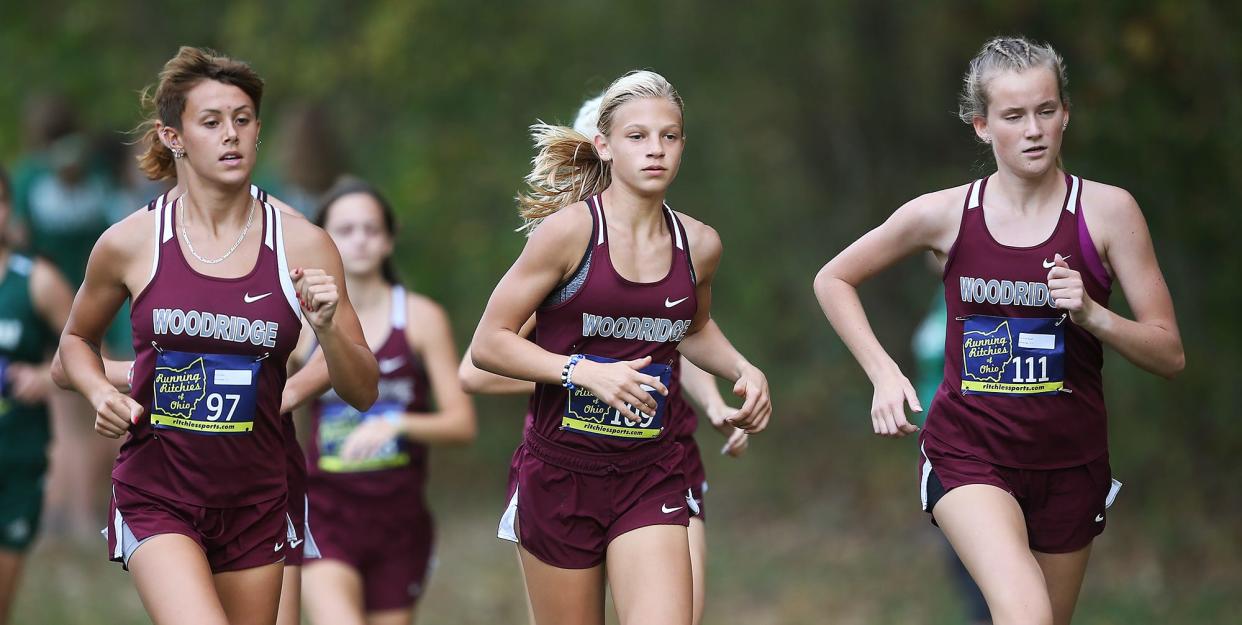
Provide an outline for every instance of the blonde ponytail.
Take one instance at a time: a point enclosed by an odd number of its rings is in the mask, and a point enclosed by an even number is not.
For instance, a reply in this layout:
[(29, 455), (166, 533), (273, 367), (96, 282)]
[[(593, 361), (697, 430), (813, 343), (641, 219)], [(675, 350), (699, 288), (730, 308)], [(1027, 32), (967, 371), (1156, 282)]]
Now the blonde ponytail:
[(529, 191), (518, 196), (519, 213), (526, 222), (520, 229), (531, 233), (543, 219), (565, 207), (603, 191), (611, 182), (610, 165), (601, 159), (592, 141), (575, 129), (542, 123), (531, 126), (531, 134), (538, 151), (532, 162), (532, 171), (524, 178)]
[[(610, 163), (601, 158), (591, 138), (578, 129), (541, 123), (531, 126), (531, 134), (538, 152), (532, 160), (532, 171), (524, 178), (529, 190), (518, 196), (519, 213), (525, 221), (521, 229), (529, 235), (543, 219), (565, 207), (604, 191), (611, 183)], [(648, 97), (666, 98), (684, 112), (684, 104), (679, 94), (665, 78), (652, 71), (639, 70), (628, 73), (614, 81), (600, 97), (584, 104), (575, 127), (589, 128), (594, 125), (600, 135), (607, 137), (611, 130), (613, 115), (620, 106), (632, 100)], [(591, 110), (596, 105), (598, 112)]]

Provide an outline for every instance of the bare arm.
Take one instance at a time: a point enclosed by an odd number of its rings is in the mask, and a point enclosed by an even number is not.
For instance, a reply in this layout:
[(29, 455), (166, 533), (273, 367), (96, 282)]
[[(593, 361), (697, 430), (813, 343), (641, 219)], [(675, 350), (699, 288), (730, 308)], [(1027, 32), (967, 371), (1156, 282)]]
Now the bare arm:
[(100, 237), (88, 260), (85, 278), (77, 294), (60, 341), (59, 356), (70, 385), (87, 399), (96, 411), (95, 430), (103, 436), (119, 438), (143, 412), (142, 407), (132, 399), (120, 393), (107, 378), (99, 351), (100, 342), (107, 327), (129, 294), (123, 275), (133, 261), (131, 240), (148, 231), (143, 219), (127, 219), (114, 225)]
[(287, 379), (282, 395), (281, 413), (293, 411), (304, 406), (312, 400), (326, 393), (332, 386), (327, 364), (322, 352), (317, 349), (311, 352), (314, 342), (314, 332), (305, 327), (300, 335), (298, 345), (290, 359), (290, 367), (293, 372)]
[(866, 373), (874, 388), (871, 416), (875, 433), (884, 436), (904, 436), (919, 429), (907, 420), (904, 408), (905, 402), (916, 412), (922, 410), (913, 387), (878, 341), (867, 319), (857, 292), (858, 286), (904, 257), (922, 250), (931, 250), (941, 255), (946, 254), (955, 236), (952, 207), (961, 197), (956, 188), (923, 196), (902, 206), (882, 224), (861, 237), (826, 264), (815, 277), (814, 290), (827, 319)]
[(694, 364), (712, 374), (734, 383), (734, 393), (744, 399), (743, 406), (727, 419), (727, 423), (751, 433), (762, 431), (767, 425), (771, 412), (770, 394), (766, 377), (760, 370), (749, 363), (734, 347), (716, 324), (711, 320), (712, 284), (722, 251), (722, 246), (716, 230), (687, 217), (685, 223), (697, 276), (696, 295), (698, 306), (689, 334), (679, 345), (679, 352)]
[(448, 317), (441, 307), (423, 297), (409, 295), (409, 310), (414, 321), (407, 329), (407, 340), (416, 351), (421, 354), (429, 376), (437, 407), (436, 412), (420, 415), (404, 415), (400, 434), (412, 439), (429, 443), (468, 443), (474, 440), (477, 432), (475, 413), (472, 401), (461, 388), (456, 379), (457, 354)]
[(355, 311), (349, 300), (339, 252), (326, 233), (308, 222), (291, 219), (285, 221), (285, 242), (289, 254), (290, 272), (306, 318), (315, 332), (327, 366), (332, 385), (342, 399), (359, 410), (368, 409), (377, 397), (378, 366), (366, 342)]
[(736, 411), (726, 403), (720, 392), (715, 377), (695, 365), (682, 355), (680, 359), (682, 388), (688, 397), (698, 405), (708, 419), (711, 425), (727, 439), (720, 452), (737, 458), (747, 449), (749, 436), (746, 431), (735, 427), (728, 423)]
[[(517, 395), (534, 393), (535, 384), (529, 381), (506, 377), (482, 370), (474, 365), (471, 354), (471, 349), (469, 345), (459, 365), (458, 374), (461, 387), (465, 392), (473, 394), (486, 394), (497, 395), (512, 394)], [(531, 316), (523, 325), (517, 334), (521, 337), (528, 339), (534, 328), (535, 317)]]
[(1101, 185), (1084, 186), (1084, 205), (1090, 188), (1093, 196), (1090, 205), (1101, 210), (1097, 231), (1101, 231), (1107, 262), (1112, 267), (1135, 317), (1133, 321), (1107, 309), (1090, 299), (1083, 290), (1080, 272), (1073, 270), (1061, 259), (1049, 273), (1049, 286), (1058, 307), (1068, 310), (1073, 320), (1139, 367), (1166, 378), (1172, 378), (1184, 368), (1185, 356), (1171, 296), (1156, 258), (1150, 234), (1140, 209), (1130, 194), (1118, 188)]
[[(72, 290), (58, 271), (49, 263), (40, 259), (35, 259), (28, 284), (30, 297), (35, 311), (53, 333), (59, 336), (63, 330), (73, 301)], [(54, 380), (51, 373), (51, 363), (46, 361), (37, 364), (14, 363), (9, 366), (6, 373), (12, 397), (22, 403), (33, 404), (46, 401), (52, 389)]]
[(341, 456), (345, 458), (358, 459), (370, 457), (395, 436), (431, 444), (465, 444), (473, 441), (477, 433), (476, 420), (472, 401), (464, 392), (457, 381), (456, 368), (457, 353), (453, 343), (449, 321), (442, 308), (425, 298), (411, 294), (406, 297), (411, 320), (406, 329), (406, 339), (412, 350), (420, 354), (429, 377), (437, 409), (429, 413), (403, 413), (392, 419), (368, 419), (351, 434), (342, 446)]

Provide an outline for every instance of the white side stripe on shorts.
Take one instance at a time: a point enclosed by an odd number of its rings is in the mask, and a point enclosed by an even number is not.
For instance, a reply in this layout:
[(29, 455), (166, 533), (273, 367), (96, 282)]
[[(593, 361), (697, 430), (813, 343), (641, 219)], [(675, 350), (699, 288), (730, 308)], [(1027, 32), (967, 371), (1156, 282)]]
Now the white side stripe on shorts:
[(932, 471), (932, 466), (930, 461), (925, 452), (925, 443), (920, 446), (920, 451), (924, 458), (921, 474), (920, 493), (921, 502), (923, 511), (928, 511), (928, 494), (927, 487), (929, 476)]

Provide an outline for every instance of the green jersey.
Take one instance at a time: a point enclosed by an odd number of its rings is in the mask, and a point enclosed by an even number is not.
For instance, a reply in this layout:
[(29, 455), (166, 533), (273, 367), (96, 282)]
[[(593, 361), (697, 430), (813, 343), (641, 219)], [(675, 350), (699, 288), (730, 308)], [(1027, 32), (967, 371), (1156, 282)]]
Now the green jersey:
[(30, 277), (34, 262), (28, 257), (10, 253), (0, 278), (0, 464), (46, 464), (46, 448), (51, 438), (46, 404), (24, 404), (12, 398), (9, 390), (8, 367), (14, 363), (38, 364), (43, 362), (57, 337), (36, 310), (31, 295)]

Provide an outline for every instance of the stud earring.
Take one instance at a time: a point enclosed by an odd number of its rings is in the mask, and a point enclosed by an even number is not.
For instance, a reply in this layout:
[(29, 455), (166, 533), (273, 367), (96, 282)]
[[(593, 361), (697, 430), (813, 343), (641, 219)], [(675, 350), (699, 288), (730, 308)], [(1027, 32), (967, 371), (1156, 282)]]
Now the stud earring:
[(177, 147), (179, 148), (173, 148), (172, 152), (175, 159), (182, 159), (186, 157), (186, 152), (183, 148)]

